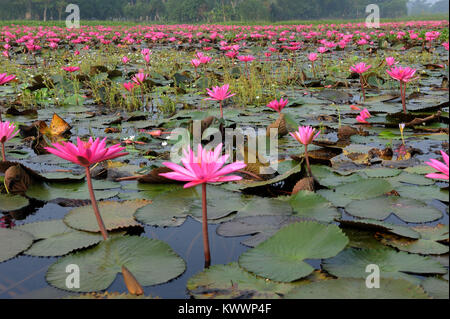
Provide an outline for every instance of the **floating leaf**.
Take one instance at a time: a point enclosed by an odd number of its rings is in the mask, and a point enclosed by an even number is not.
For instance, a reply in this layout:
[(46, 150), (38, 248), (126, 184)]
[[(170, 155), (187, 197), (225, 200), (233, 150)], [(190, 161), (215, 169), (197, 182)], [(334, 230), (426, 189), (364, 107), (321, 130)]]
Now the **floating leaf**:
[(4, 194), (0, 194), (0, 212), (5, 211), (3, 212), (8, 212), (18, 210), (23, 208), (29, 205), (29, 200), (26, 198), (22, 196), (18, 195)]
[(336, 208), (332, 206), (330, 202), (320, 195), (313, 192), (307, 191), (300, 191), (291, 197), (290, 203), (297, 215), (304, 217), (309, 217), (318, 220), (318, 221), (331, 222), (340, 215)]
[[(135, 277), (141, 285), (146, 286), (154, 285), (166, 282), (178, 276), (184, 272), (185, 268), (185, 263), (167, 244), (161, 241), (137, 236), (127, 236), (110, 238), (93, 247), (61, 258), (49, 267), (46, 276), (48, 283), (55, 287), (65, 290), (77, 292), (86, 292), (99, 291), (108, 288), (122, 269), (124, 265)], [(74, 264), (78, 265), (80, 272), (80, 288), (68, 288), (66, 285), (66, 279), (68, 275), (66, 268), (69, 264)]]
[(311, 283), (291, 290), (285, 297), (287, 299), (429, 299), (429, 296), (425, 293), (421, 287), (414, 285), (407, 281), (400, 279), (392, 279), (384, 278), (380, 280), (380, 288), (367, 289), (366, 280), (362, 279), (346, 278), (340, 278), (335, 280), (330, 280)]
[(376, 231), (381, 232), (387, 232), (399, 235), (404, 237), (416, 239), (420, 238), (420, 234), (409, 227), (389, 223), (371, 219), (359, 219), (357, 220), (339, 220), (340, 224), (345, 227), (351, 227), (359, 229)]
[(421, 283), (421, 285), (428, 294), (435, 299), (444, 299), (448, 300), (449, 298), (449, 282), (435, 277), (431, 277), (424, 279)]
[(287, 293), (295, 287), (313, 281), (322, 280), (326, 279), (326, 276), (317, 271), (312, 274), (303, 280), (292, 283), (280, 283), (258, 277), (240, 268), (237, 263), (231, 263), (227, 265), (215, 265), (195, 275), (188, 280), (187, 284), (187, 288), (190, 294), (196, 298), (203, 299), (234, 299), (238, 298), (253, 299), (278, 299), (282, 295)]
[(348, 239), (336, 225), (325, 225), (314, 222), (299, 222), (287, 226), (283, 228), (273, 236), (256, 247), (243, 253), (239, 259), (239, 264), (247, 270), (259, 276), (273, 280), (284, 282), (290, 282), (307, 276), (313, 272), (314, 268), (304, 261), (306, 259), (317, 259), (333, 257), (341, 251), (348, 244)]
[(336, 193), (342, 196), (357, 200), (366, 199), (377, 197), (388, 192), (392, 190), (392, 186), (386, 181), (382, 179), (366, 179), (361, 181), (350, 183), (338, 186), (334, 189)]
[(417, 285), (421, 280), (409, 274), (446, 274), (446, 269), (440, 263), (430, 258), (404, 252), (397, 252), (392, 249), (360, 249), (348, 248), (335, 257), (325, 260), (323, 266), (324, 270), (337, 277), (366, 278), (368, 274), (366, 270), (367, 265), (376, 264), (380, 270), (380, 278), (403, 279), (407, 280)]
[(394, 214), (406, 222), (418, 223), (434, 221), (442, 217), (442, 213), (436, 208), (427, 206), (425, 203), (412, 199), (404, 198), (393, 196), (383, 197), (360, 201), (355, 201), (346, 206), (345, 209), (351, 215), (362, 218), (367, 218), (379, 220), (385, 220), (390, 214)]
[(241, 242), (244, 245), (254, 247), (273, 235), (281, 228), (292, 223), (302, 221), (302, 218), (288, 215), (277, 215), (275, 216), (252, 216), (240, 218), (235, 218), (231, 221), (223, 223), (216, 229), (217, 234), (223, 236), (227, 237), (251, 235), (253, 236)]
[(403, 186), (395, 189), (400, 195), (400, 196), (414, 199), (418, 200), (425, 201), (436, 199), (441, 201), (448, 202), (449, 200), (449, 192), (447, 188), (447, 190), (441, 189), (436, 186)]
[(419, 239), (408, 239), (399, 237), (394, 235), (380, 234), (378, 236), (382, 243), (396, 248), (402, 251), (410, 252), (410, 253), (439, 255), (449, 252), (449, 247), (438, 242), (441, 241), (448, 240), (449, 233), (447, 225), (440, 224), (435, 227), (420, 226), (411, 228), (421, 235)]
[[(60, 198), (72, 199), (85, 200), (90, 199), (89, 191), (86, 183), (33, 183), (29, 188), (26, 193), (27, 196), (40, 200), (44, 201), (48, 201)], [(119, 192), (115, 190), (106, 190), (102, 191), (97, 190), (95, 193), (96, 199), (99, 200), (110, 198), (116, 196)]]
[(28, 248), (32, 244), (33, 240), (32, 236), (26, 232), (20, 230), (0, 228), (0, 263), (12, 258), (19, 254)]
[(99, 234), (94, 234), (75, 230), (66, 226), (62, 220), (49, 220), (51, 221), (46, 221), (24, 224), (15, 228), (29, 233), (33, 236), (35, 240), (39, 240), (32, 245), (25, 253), (26, 255), (49, 257), (50, 256), (61, 256), (75, 250), (88, 247), (98, 243), (102, 240), (102, 236)]
[(369, 178), (382, 178), (391, 177), (399, 175), (402, 171), (398, 169), (382, 168), (369, 168), (371, 169), (366, 169), (359, 171), (359, 173), (368, 177)]
[[(107, 230), (111, 230), (135, 226), (139, 226), (139, 223), (135, 221), (133, 215), (136, 210), (150, 203), (150, 201), (144, 200), (134, 200), (130, 201), (119, 202), (115, 201), (103, 201), (98, 203), (98, 207), (104, 223)], [(64, 221), (69, 227), (83, 231), (96, 232), (100, 232), (98, 224), (92, 205), (88, 205), (72, 209), (64, 218)]]

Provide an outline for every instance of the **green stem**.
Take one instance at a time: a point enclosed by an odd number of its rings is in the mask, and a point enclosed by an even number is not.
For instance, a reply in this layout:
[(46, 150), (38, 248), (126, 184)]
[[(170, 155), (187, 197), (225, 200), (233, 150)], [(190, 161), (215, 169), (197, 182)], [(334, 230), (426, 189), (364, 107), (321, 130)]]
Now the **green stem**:
[(205, 263), (205, 268), (209, 267), (211, 263), (210, 250), (209, 244), (208, 229), (207, 210), (206, 183), (202, 183), (202, 220), (203, 242), (204, 249)]
[(85, 169), (86, 173), (86, 177), (91, 201), (100, 231), (102, 235), (104, 240), (108, 239), (107, 231), (99, 211), (95, 196), (93, 189), (90, 171), (88, 166)]

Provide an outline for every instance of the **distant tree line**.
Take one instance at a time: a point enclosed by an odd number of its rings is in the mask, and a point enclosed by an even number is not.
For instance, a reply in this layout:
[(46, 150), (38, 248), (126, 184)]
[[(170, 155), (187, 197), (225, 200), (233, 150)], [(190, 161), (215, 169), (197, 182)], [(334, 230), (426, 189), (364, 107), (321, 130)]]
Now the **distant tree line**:
[(374, 3), (380, 6), (382, 19), (407, 16), (407, 0), (69, 0), (0, 0), (0, 19), (5, 20), (23, 19), (34, 20), (64, 20), (66, 16), (65, 9), (70, 2), (80, 6), (81, 20), (123, 20), (173, 22), (185, 23), (204, 22), (252, 21), (263, 21), (307, 20), (316, 19), (360, 19), (366, 15), (365, 9), (368, 4)]
[(440, 14), (444, 13), (449, 12), (449, 0), (440, 0), (433, 3), (426, 0), (412, 0), (408, 2), (408, 14), (412, 15), (435, 14)]

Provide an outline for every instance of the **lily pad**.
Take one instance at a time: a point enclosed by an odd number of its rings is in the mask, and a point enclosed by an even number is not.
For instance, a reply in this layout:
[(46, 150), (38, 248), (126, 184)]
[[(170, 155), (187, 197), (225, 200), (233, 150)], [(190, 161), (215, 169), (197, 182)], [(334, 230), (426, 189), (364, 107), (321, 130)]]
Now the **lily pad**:
[(240, 218), (235, 218), (231, 221), (223, 223), (216, 229), (217, 234), (222, 236), (229, 237), (251, 235), (253, 236), (241, 242), (242, 244), (250, 247), (254, 247), (272, 236), (281, 228), (292, 223), (301, 221), (304, 219), (294, 216), (275, 215), (271, 216), (252, 216)]
[(428, 294), (435, 299), (449, 299), (449, 282), (435, 277), (429, 277), (422, 281), (421, 285)]
[(397, 252), (392, 249), (360, 249), (348, 248), (335, 257), (325, 260), (323, 266), (324, 270), (337, 277), (352, 278), (365, 278), (369, 275), (366, 271), (367, 265), (374, 264), (378, 266), (380, 270), (380, 278), (403, 279), (407, 280), (415, 284), (419, 284), (421, 280), (410, 274), (445, 274), (447, 271), (440, 263), (430, 258), (404, 252)]
[(348, 239), (336, 225), (326, 225), (314, 222), (300, 222), (286, 226), (269, 239), (242, 254), (239, 259), (239, 264), (247, 270), (259, 276), (273, 280), (284, 282), (291, 282), (307, 276), (313, 272), (314, 268), (304, 261), (306, 259), (319, 259), (332, 257), (339, 253), (348, 243)]
[(441, 201), (448, 202), (449, 200), (449, 191), (444, 189), (440, 189), (439, 187), (435, 186), (403, 186), (396, 189), (400, 196), (414, 199), (418, 200), (425, 201), (436, 199)]
[[(185, 262), (165, 243), (161, 241), (137, 236), (127, 236), (110, 238), (93, 247), (61, 258), (48, 268), (46, 279), (49, 284), (60, 289), (76, 292), (87, 292), (100, 291), (109, 287), (115, 279), (118, 273), (121, 273), (122, 266), (125, 266), (134, 276), (142, 286), (147, 286), (159, 284), (166, 282), (181, 275), (185, 269)], [(79, 267), (80, 275), (80, 283), (79, 288), (69, 288), (65, 285), (68, 274), (65, 267), (73, 263)]]
[(351, 215), (362, 218), (367, 218), (379, 220), (385, 220), (391, 213), (396, 215), (401, 219), (407, 222), (416, 223), (428, 222), (436, 220), (442, 217), (442, 213), (438, 209), (428, 206), (424, 203), (413, 199), (403, 198), (394, 196), (383, 197), (360, 201), (355, 201), (346, 206), (345, 209)]
[(304, 217), (309, 217), (318, 220), (318, 221), (331, 222), (340, 215), (339, 211), (328, 201), (323, 197), (313, 192), (307, 191), (300, 191), (291, 197), (290, 203), (297, 215)]
[(53, 256), (61, 256), (75, 250), (88, 247), (96, 244), (102, 240), (102, 236), (98, 234), (94, 234), (75, 230), (66, 226), (62, 220), (51, 220), (42, 222), (28, 223), (15, 228), (30, 233), (37, 241), (24, 253), (28, 255), (48, 257)]
[[(150, 203), (150, 201), (144, 200), (134, 200), (130, 201), (119, 202), (115, 201), (103, 201), (98, 203), (98, 207), (106, 228), (107, 230), (111, 230), (135, 226), (139, 226), (139, 223), (133, 217), (135, 211), (140, 208)], [(64, 223), (70, 227), (79, 230), (91, 232), (100, 232), (100, 230), (97, 222), (92, 205), (88, 205), (72, 209), (64, 218)]]
[(29, 200), (26, 198), (22, 196), (18, 195), (4, 194), (0, 194), (0, 212), (5, 211), (3, 212), (8, 212), (18, 210), (23, 208), (29, 205)]
[(374, 198), (386, 193), (392, 190), (392, 186), (386, 180), (380, 179), (366, 179), (361, 181), (350, 183), (338, 186), (334, 189), (336, 193), (342, 196), (347, 197), (351, 199), (358, 200)]
[(380, 280), (380, 287), (369, 289), (366, 285), (365, 279), (344, 278), (340, 278), (335, 280), (330, 280), (311, 283), (291, 290), (285, 297), (285, 299), (430, 299), (420, 286), (414, 285), (405, 280), (399, 279), (392, 279), (384, 278)]
[(380, 234), (378, 236), (380, 240), (383, 244), (391, 246), (403, 251), (420, 254), (427, 254), (440, 255), (449, 252), (449, 247), (438, 242), (448, 240), (449, 234), (449, 230), (447, 225), (440, 224), (435, 227), (421, 226), (411, 228), (421, 235), (419, 239), (412, 239), (402, 238), (394, 235)]
[[(85, 200), (90, 199), (87, 183), (42, 183), (44, 184), (37, 183), (33, 183), (29, 188), (26, 193), (27, 196), (40, 200), (44, 201), (48, 201), (53, 200), (59, 198), (72, 199)], [(110, 198), (116, 196), (119, 192), (115, 190), (97, 190), (95, 193), (96, 200), (100, 200)]]
[(0, 263), (10, 259), (14, 257), (30, 247), (33, 241), (33, 237), (26, 232), (20, 230), (0, 228)]
[(250, 273), (239, 267), (237, 263), (232, 263), (225, 265), (215, 265), (195, 275), (188, 280), (187, 287), (189, 294), (199, 299), (234, 299), (238, 298), (253, 299), (279, 299), (281, 295), (288, 293), (292, 289), (302, 284), (312, 282), (310, 281), (324, 280), (325, 276), (319, 272), (315, 272), (303, 280), (292, 283), (281, 283), (261, 278)]

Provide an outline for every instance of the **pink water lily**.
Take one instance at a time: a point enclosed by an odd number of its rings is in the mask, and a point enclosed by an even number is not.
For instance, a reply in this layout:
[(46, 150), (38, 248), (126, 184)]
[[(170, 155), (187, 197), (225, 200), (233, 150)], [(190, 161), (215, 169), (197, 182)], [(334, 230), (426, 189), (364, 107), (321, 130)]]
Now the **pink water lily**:
[(71, 66), (67, 67), (62, 67), (63, 70), (67, 72), (71, 72), (69, 73), (75, 72), (80, 70), (80, 67), (74, 66)]
[(386, 60), (385, 58), (386, 63), (388, 66), (392, 66), (396, 64), (398, 64), (398, 62), (396, 62), (395, 58), (391, 57), (386, 57)]
[(268, 107), (276, 111), (280, 114), (281, 114), (282, 109), (288, 104), (288, 100), (283, 100), (283, 98), (281, 98), (280, 101), (274, 100), (270, 102), (267, 106)]
[(3, 85), (15, 79), (17, 77), (14, 75), (7, 75), (7, 73), (1, 73), (0, 76), (0, 85)]
[(371, 65), (367, 65), (363, 62), (361, 62), (349, 68), (351, 72), (359, 74), (360, 78), (361, 89), (363, 94), (363, 98), (364, 102), (366, 100), (364, 78), (363, 74), (369, 70), (372, 66)]
[(291, 133), (292, 132), (288, 133), (300, 143), (304, 145), (305, 149), (305, 157), (309, 176), (312, 177), (312, 174), (310, 166), (309, 161), (307, 146), (313, 142), (320, 134), (320, 131), (316, 133), (316, 129), (311, 127), (312, 126), (300, 126), (297, 132)]
[(223, 118), (223, 116), (222, 101), (236, 95), (229, 92), (229, 84), (225, 84), (221, 87), (217, 86), (212, 88), (212, 90), (208, 89), (207, 88), (207, 92), (210, 97), (205, 99), (206, 100), (220, 101), (220, 108), (221, 118)]
[(106, 229), (98, 208), (93, 188), (90, 170), (90, 166), (96, 163), (127, 155), (129, 153), (122, 152), (125, 148), (117, 144), (108, 148), (106, 146), (106, 137), (101, 141), (98, 137), (94, 142), (91, 136), (88, 142), (84, 142), (77, 136), (77, 145), (70, 142), (52, 143), (52, 147), (44, 147), (48, 152), (64, 159), (79, 165), (85, 168), (86, 178), (90, 195), (91, 201), (98, 224), (103, 237), (105, 240), (108, 238)]
[(449, 180), (449, 156), (445, 152), (441, 150), (441, 154), (445, 163), (443, 163), (439, 161), (434, 159), (430, 159), (430, 161), (425, 163), (438, 171), (443, 174), (435, 173), (431, 173), (426, 175), (427, 178), (436, 179)]
[(197, 148), (197, 155), (189, 148), (183, 151), (185, 156), (181, 159), (183, 166), (170, 162), (165, 162), (162, 164), (174, 171), (172, 172), (158, 174), (169, 179), (186, 182), (184, 188), (193, 187), (202, 184), (202, 216), (203, 238), (205, 261), (205, 266), (209, 268), (210, 262), (210, 254), (208, 232), (207, 207), (207, 198), (206, 185), (209, 183), (216, 183), (242, 180), (242, 177), (234, 175), (227, 175), (242, 169), (247, 165), (243, 162), (235, 162), (231, 164), (225, 165), (230, 155), (222, 155), (222, 144), (220, 144), (212, 151), (205, 150), (200, 143)]
[(5, 143), (9, 140), (13, 138), (18, 134), (20, 130), (16, 130), (16, 126), (12, 123), (6, 121), (4, 122), (0, 122), (0, 142), (2, 145), (2, 160), (6, 162), (5, 147)]
[(416, 69), (411, 68), (398, 66), (399, 67), (394, 67), (389, 70), (386, 71), (392, 78), (400, 82), (400, 90), (404, 114), (407, 114), (406, 105), (406, 89), (407, 83), (413, 80), (416, 72)]

